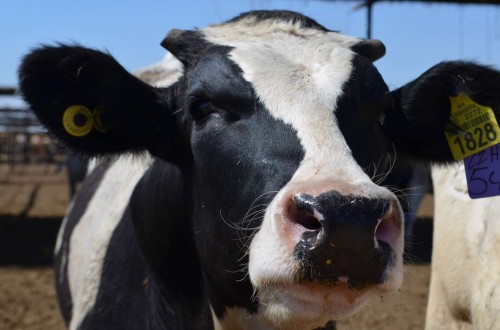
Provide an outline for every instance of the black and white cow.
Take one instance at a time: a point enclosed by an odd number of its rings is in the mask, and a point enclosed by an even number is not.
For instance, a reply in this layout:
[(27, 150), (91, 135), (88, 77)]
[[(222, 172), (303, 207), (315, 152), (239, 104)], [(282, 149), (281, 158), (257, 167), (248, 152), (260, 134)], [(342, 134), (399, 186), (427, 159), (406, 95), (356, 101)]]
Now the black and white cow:
[[(161, 44), (182, 62), (183, 73), (170, 86), (155, 89), (126, 72), (110, 55), (77, 46), (40, 47), (25, 57), (20, 69), (20, 83), (23, 95), (52, 134), (72, 148), (88, 156), (127, 153), (136, 154), (102, 163), (87, 179), (70, 208), (61, 230), (56, 257), (58, 295), (63, 314), (71, 329), (293, 329), (334, 328), (334, 321), (352, 314), (372, 296), (396, 290), (402, 282), (403, 214), (395, 194), (373, 182), (387, 171), (393, 152), (429, 161), (444, 162), (452, 160), (443, 132), (449, 116), (449, 96), (464, 91), (483, 104), (493, 96), (486, 83), (491, 69), (464, 62), (440, 63), (403, 88), (390, 92), (372, 62), (385, 54), (382, 42), (352, 38), (330, 31), (311, 19), (296, 13), (283, 11), (259, 11), (243, 14), (225, 23), (191, 31), (172, 30)], [(62, 116), (71, 105), (106, 108), (100, 119), (106, 127), (78, 137), (67, 133), (62, 124)]]

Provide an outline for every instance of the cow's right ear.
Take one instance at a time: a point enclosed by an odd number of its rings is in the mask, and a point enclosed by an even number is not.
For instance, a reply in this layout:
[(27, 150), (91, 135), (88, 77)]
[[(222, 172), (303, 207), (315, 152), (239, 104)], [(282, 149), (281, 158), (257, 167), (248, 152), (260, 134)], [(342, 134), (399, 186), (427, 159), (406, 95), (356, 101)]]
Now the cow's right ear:
[(168, 153), (175, 151), (176, 126), (172, 115), (173, 93), (168, 89), (156, 89), (141, 81), (129, 73), (112, 57), (108, 54), (82, 47), (61, 45), (57, 47), (47, 46), (36, 49), (24, 58), (19, 70), (19, 80), (21, 93), (41, 122), (54, 135), (71, 148), (89, 156), (130, 151), (148, 150), (163, 158), (169, 158)]
[(478, 104), (492, 108), (496, 118), (500, 123), (500, 72), (490, 67), (462, 61), (452, 61), (439, 63), (411, 82), (389, 93), (392, 105), (385, 110), (382, 127), (388, 138), (394, 145), (397, 151), (424, 160), (436, 162), (450, 162), (454, 160), (444, 132), (450, 120), (451, 105), (450, 97), (465, 95)]

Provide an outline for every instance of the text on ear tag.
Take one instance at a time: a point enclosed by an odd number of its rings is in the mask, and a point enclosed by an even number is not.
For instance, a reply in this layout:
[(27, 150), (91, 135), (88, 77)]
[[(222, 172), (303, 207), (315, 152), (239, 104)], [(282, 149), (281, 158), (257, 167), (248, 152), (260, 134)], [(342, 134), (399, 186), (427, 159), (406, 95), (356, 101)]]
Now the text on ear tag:
[(483, 150), (500, 142), (500, 129), (492, 109), (474, 102), (468, 95), (460, 95), (456, 97), (450, 97), (451, 108), (450, 121), (445, 130), (445, 134), (453, 156), (455, 160), (459, 160)]
[(497, 144), (486, 149), (480, 152), (465, 158), (464, 161), (469, 196), (473, 199), (500, 195), (500, 144)]

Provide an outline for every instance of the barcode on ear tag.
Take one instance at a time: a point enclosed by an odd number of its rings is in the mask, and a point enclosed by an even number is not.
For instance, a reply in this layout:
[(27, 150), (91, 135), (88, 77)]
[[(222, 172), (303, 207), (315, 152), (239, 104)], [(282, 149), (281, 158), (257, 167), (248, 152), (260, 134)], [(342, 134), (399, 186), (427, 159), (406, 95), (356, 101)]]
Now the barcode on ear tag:
[(472, 199), (495, 196), (500, 195), (500, 145), (498, 144), (465, 158), (464, 161), (469, 195)]

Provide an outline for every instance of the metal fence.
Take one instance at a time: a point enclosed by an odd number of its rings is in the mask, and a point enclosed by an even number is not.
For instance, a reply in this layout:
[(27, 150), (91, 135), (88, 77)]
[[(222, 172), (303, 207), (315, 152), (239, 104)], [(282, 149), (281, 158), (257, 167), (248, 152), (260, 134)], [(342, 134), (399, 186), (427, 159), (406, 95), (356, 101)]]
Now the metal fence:
[[(33, 113), (27, 110), (25, 106), (15, 107), (0, 105), (0, 163), (6, 163), (14, 166), (18, 164), (37, 163), (46, 163), (63, 162), (65, 157), (60, 147), (56, 146), (44, 132), (43, 128)], [(16, 99), (16, 89), (12, 87), (0, 87), (0, 97)]]

